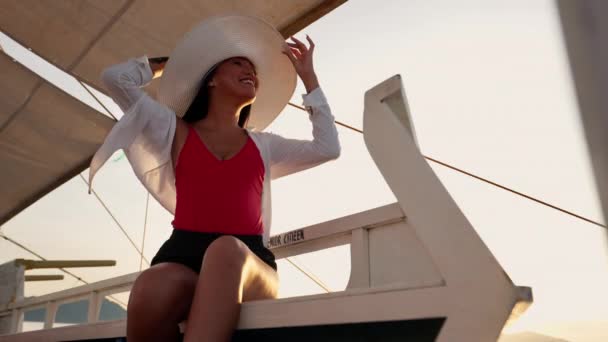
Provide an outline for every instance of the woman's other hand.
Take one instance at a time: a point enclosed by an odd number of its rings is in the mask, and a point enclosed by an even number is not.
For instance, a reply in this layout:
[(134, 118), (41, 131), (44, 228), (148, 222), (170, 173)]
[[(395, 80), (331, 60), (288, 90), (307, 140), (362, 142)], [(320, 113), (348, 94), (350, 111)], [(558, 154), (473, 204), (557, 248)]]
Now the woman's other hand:
[(292, 36), (291, 38), (293, 42), (287, 42), (283, 52), (291, 61), (297, 73), (303, 82), (308, 93), (309, 93), (319, 86), (318, 80), (314, 70), (313, 61), (313, 55), (315, 44), (307, 34), (306, 38), (309, 43), (308, 49), (305, 44)]
[(154, 58), (149, 58), (148, 61), (153, 74), (153, 79), (160, 77), (161, 77), (168, 57), (158, 57)]

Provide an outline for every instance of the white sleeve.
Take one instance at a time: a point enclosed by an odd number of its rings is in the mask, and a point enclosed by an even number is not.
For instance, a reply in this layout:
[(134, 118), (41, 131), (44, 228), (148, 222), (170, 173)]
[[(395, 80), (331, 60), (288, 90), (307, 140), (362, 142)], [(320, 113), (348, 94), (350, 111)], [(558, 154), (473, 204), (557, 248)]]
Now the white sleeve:
[(101, 73), (101, 80), (108, 92), (108, 94), (119, 106), (125, 114), (142, 96), (147, 96), (147, 93), (141, 89), (152, 81), (153, 75), (146, 55), (136, 58), (130, 59), (126, 62), (110, 66)]
[(89, 169), (89, 187), (91, 187), (94, 175), (116, 150), (123, 149), (136, 175), (141, 179), (149, 171), (159, 167), (170, 160), (170, 152), (176, 125), (176, 118), (174, 113), (166, 106), (159, 103), (140, 88), (152, 81), (152, 73), (146, 55), (107, 68), (101, 73), (102, 80), (109, 94), (125, 113), (105, 138), (104, 142), (92, 158)]
[[(131, 121), (120, 124), (129, 127), (120, 132), (122, 141), (126, 143), (118, 148), (128, 148), (141, 132), (141, 138), (145, 140), (147, 144), (155, 144), (159, 148), (173, 141), (167, 141), (167, 136), (172, 132), (168, 131), (174, 119), (174, 113), (165, 106), (158, 102), (142, 89), (152, 81), (153, 75), (147, 55), (136, 58), (132, 58), (125, 62), (108, 67), (101, 74), (101, 79), (108, 93), (123, 111), (125, 115), (120, 121)], [(129, 116), (145, 116), (145, 118), (124, 118)], [(143, 127), (135, 129), (134, 121)], [(129, 134), (132, 139), (125, 139)]]
[(312, 122), (313, 128), (312, 132), (313, 140), (306, 140), (288, 139), (272, 133), (265, 133), (264, 135), (268, 145), (270, 156), (271, 179), (275, 179), (316, 166), (339, 157), (341, 149), (333, 116), (324, 94), (321, 88), (317, 88), (309, 94), (303, 96), (305, 106), (310, 115), (309, 118)]

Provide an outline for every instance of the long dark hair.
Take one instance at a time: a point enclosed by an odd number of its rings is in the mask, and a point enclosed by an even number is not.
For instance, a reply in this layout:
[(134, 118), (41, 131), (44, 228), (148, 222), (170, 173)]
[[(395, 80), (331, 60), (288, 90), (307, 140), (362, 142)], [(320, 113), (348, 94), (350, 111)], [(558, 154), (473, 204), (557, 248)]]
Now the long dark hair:
[[(217, 69), (218, 64), (211, 69), (202, 80), (201, 85), (196, 96), (195, 97), (182, 118), (186, 123), (194, 123), (206, 118), (208, 114), (209, 100), (209, 84)], [(251, 108), (251, 104), (242, 108), (239, 115), (238, 125), (242, 128), (246, 125), (249, 119)]]

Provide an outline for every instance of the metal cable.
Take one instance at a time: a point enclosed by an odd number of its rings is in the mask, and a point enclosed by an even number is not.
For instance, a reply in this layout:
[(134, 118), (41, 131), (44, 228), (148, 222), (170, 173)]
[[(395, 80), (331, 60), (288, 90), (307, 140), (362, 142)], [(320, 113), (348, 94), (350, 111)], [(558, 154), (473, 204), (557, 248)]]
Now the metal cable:
[(93, 94), (85, 83), (79, 79), (76, 79), (83, 88), (90, 94), (92, 98), (96, 100), (96, 101), (107, 113), (109, 115), (116, 121), (118, 121), (118, 120), (115, 115), (113, 115), (109, 109), (105, 106), (99, 98)]
[[(605, 224), (592, 220), (583, 216), (536, 198), (519, 191), (518, 191), (476, 175), (456, 167), (433, 158), (423, 155), (424, 158), (430, 161), (450, 169), (461, 173), (501, 189), (548, 207), (563, 213), (605, 229), (608, 228)], [(336, 124), (352, 130), (363, 135), (363, 131), (335, 120)], [(305, 108), (291, 103), (288, 104), (292, 106), (305, 111)]]
[(331, 291), (328, 286), (327, 286), (316, 276), (309, 270), (304, 270), (303, 266), (301, 266), (296, 263), (290, 258), (285, 258), (286, 262), (287, 261), (293, 266), (300, 271), (314, 282), (328, 293), (331, 292)]
[[(335, 122), (336, 124), (352, 130), (359, 133), (363, 133), (363, 131), (354, 127), (343, 123), (336, 120)], [(299, 109), (303, 111), (306, 111), (305, 107), (304, 107), (288, 102), (288, 106), (289, 105), (295, 108)]]
[[(92, 189), (92, 193), (97, 199), (119, 228), (122, 231), (125, 236), (147, 264), (150, 265), (149, 261), (147, 260), (143, 254), (143, 251), (140, 251), (138, 247), (137, 247), (135, 243), (128, 234), (124, 228), (117, 219), (112, 213), (102, 199), (97, 195), (96, 191)], [(88, 188), (89, 184), (88, 183), (82, 175), (83, 174), (79, 174), (80, 177), (87, 186)]]
[(145, 215), (144, 220), (144, 224), (142, 242), (142, 253), (140, 261), (140, 272), (142, 271), (143, 267), (143, 253), (145, 244), (145, 240), (147, 228), (148, 211), (149, 207), (150, 194), (149, 192), (147, 193), (146, 204)]
[(468, 172), (427, 156), (423, 156), (428, 160), (440, 165), (461, 173), (479, 180), (491, 185), (512, 193), (548, 207), (571, 216), (584, 221), (595, 225), (603, 228), (607, 228), (606, 225), (582, 216), (567, 210), (528, 195), (499, 184)]

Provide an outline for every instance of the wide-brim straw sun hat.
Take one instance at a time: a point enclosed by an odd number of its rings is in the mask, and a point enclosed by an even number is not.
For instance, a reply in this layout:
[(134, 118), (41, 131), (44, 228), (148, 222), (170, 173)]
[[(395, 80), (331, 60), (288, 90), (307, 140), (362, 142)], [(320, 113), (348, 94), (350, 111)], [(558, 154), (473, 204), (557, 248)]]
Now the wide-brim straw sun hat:
[(158, 100), (174, 111), (180, 119), (185, 113), (198, 92), (204, 77), (211, 68), (223, 60), (234, 57), (246, 57), (254, 64), (259, 82), (256, 99), (252, 106), (247, 128), (260, 131), (267, 127), (281, 112), (292, 96), (296, 85), (296, 72), (289, 58), (281, 52), (286, 42), (279, 32), (270, 24), (256, 17), (233, 14), (228, 14), (205, 19), (188, 32), (171, 53), (162, 73), (158, 95)]

